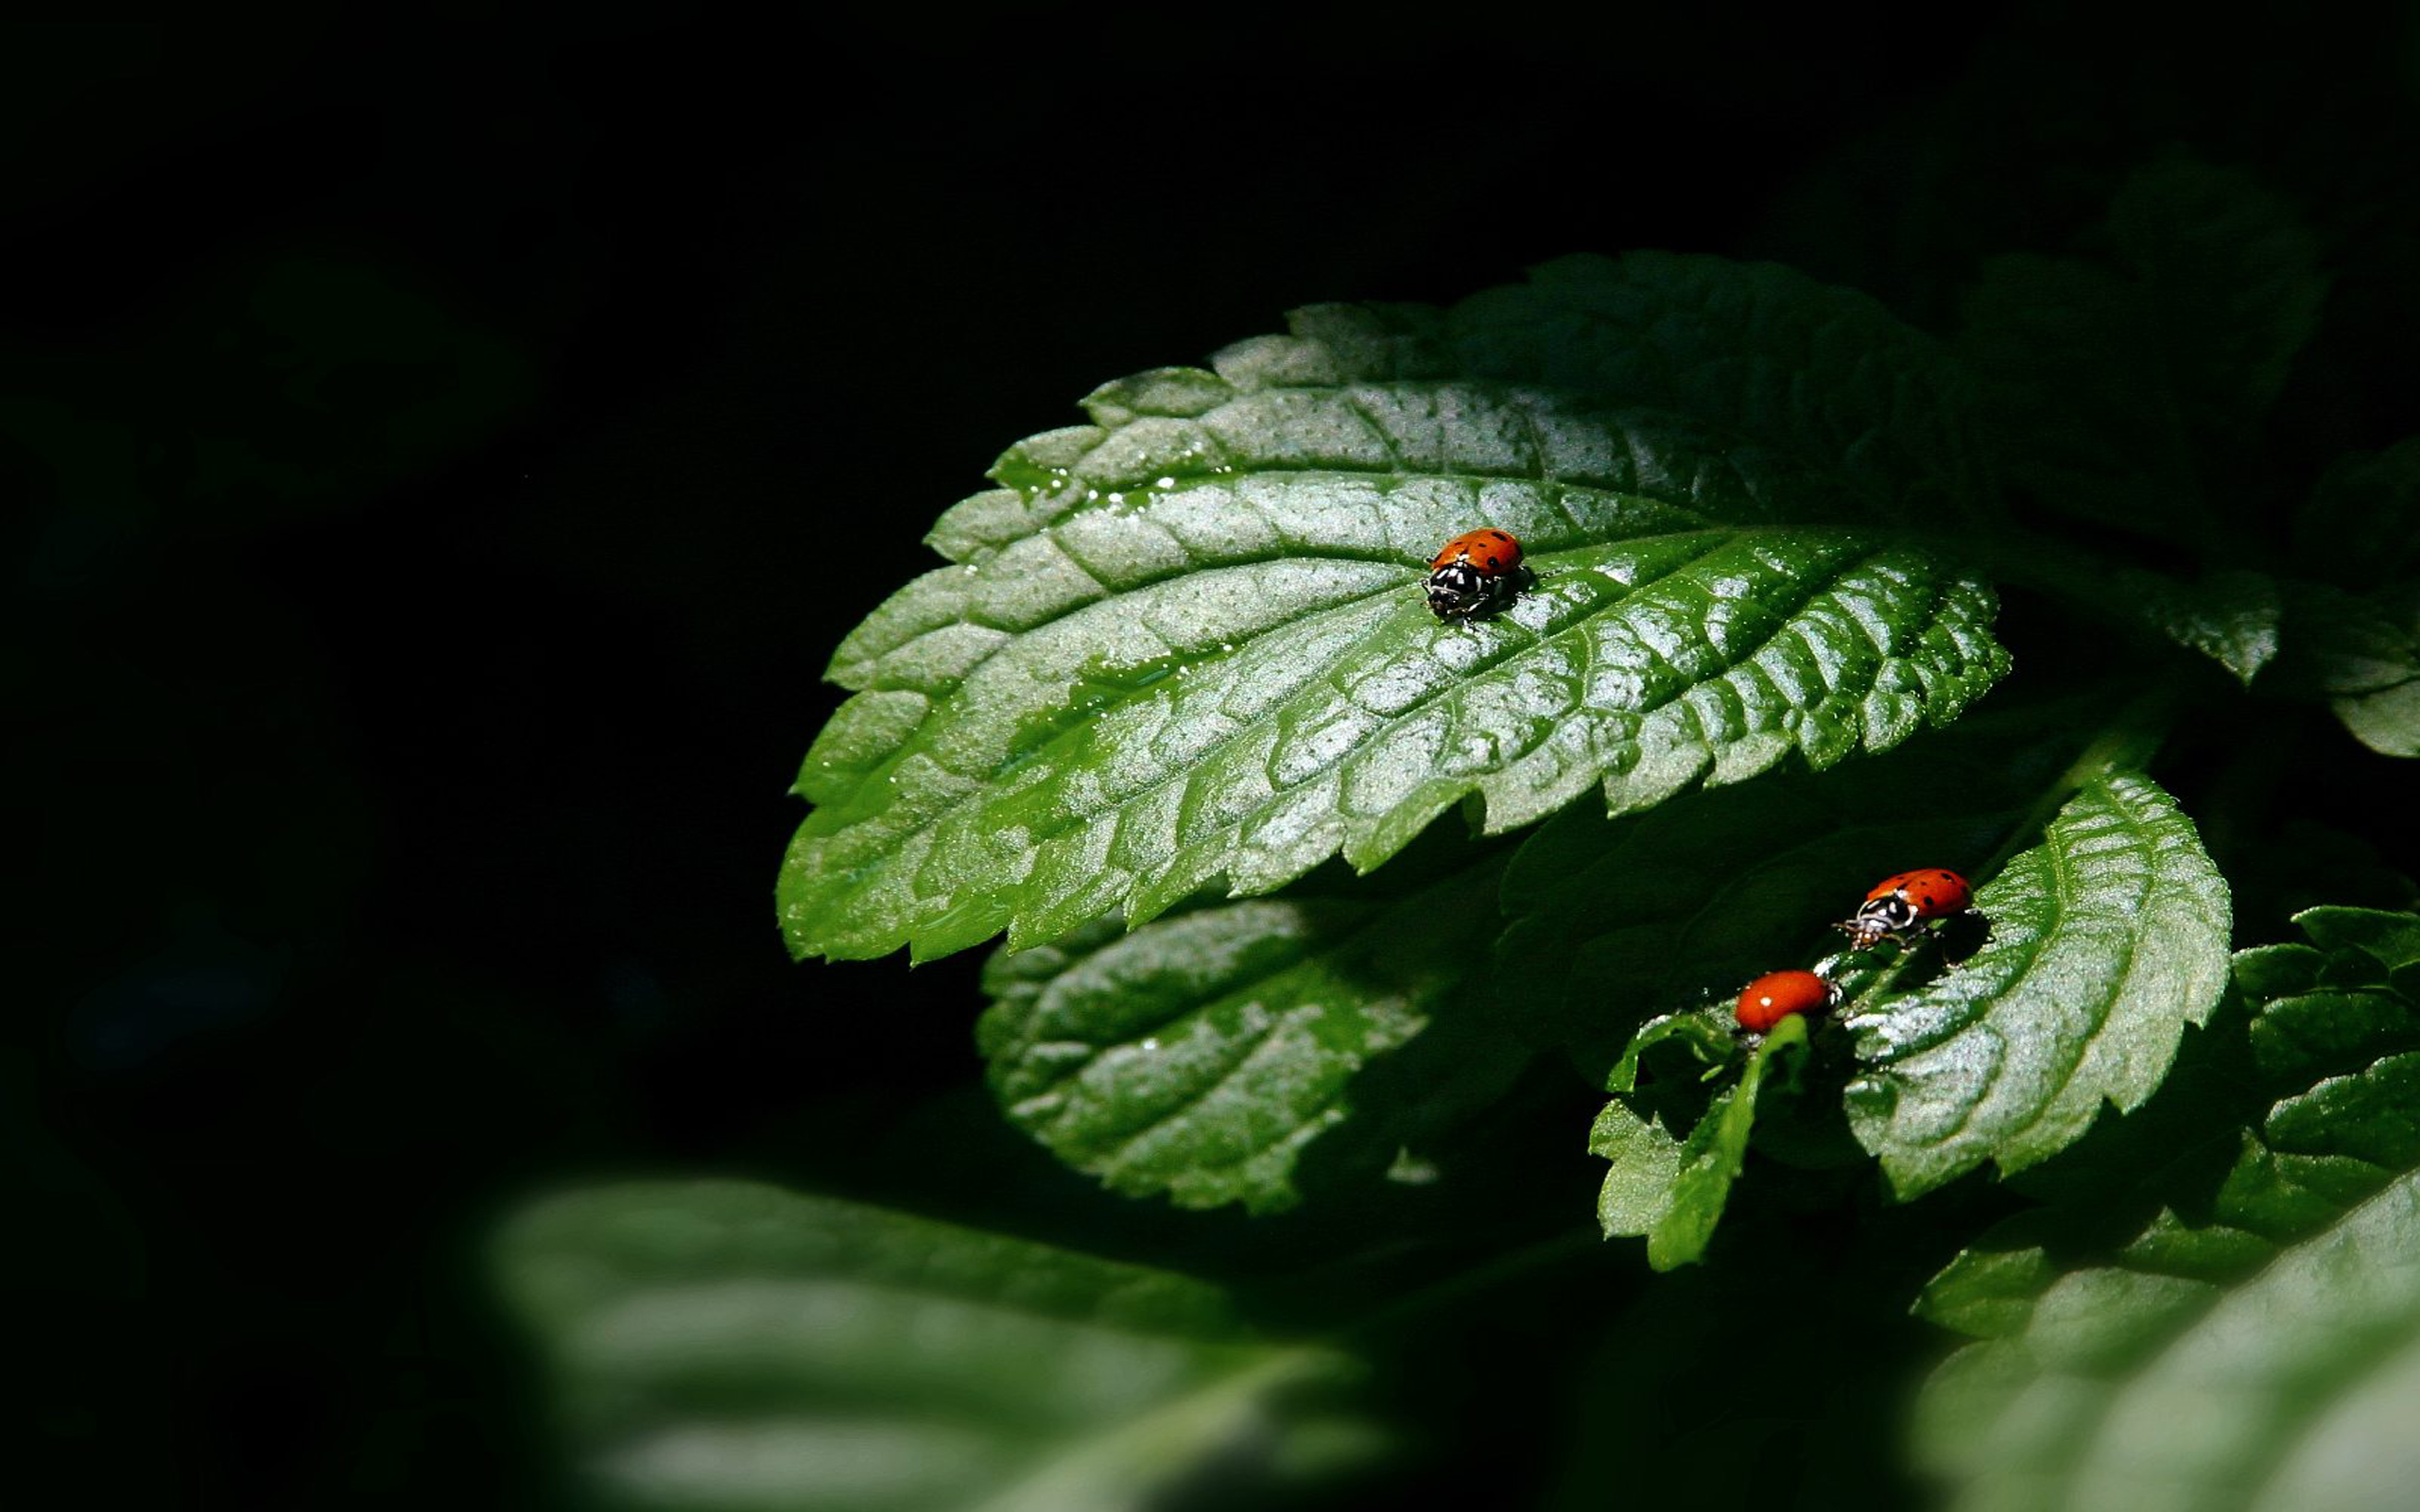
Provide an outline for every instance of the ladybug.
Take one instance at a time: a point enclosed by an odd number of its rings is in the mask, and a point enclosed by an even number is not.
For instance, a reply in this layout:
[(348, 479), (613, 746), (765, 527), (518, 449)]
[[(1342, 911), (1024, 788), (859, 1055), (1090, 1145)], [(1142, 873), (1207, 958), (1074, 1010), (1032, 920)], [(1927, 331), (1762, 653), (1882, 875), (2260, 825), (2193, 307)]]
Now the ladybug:
[(1752, 981), (1740, 993), (1735, 1013), (1740, 1029), (1759, 1034), (1768, 1032), (1791, 1015), (1813, 1015), (1829, 1009), (1837, 1000), (1838, 988), (1817, 973), (1798, 969), (1767, 973)]
[(1501, 529), (1486, 527), (1461, 534), (1446, 543), (1431, 561), (1425, 590), (1428, 606), (1441, 620), (1466, 619), (1502, 608), (1530, 581), (1518, 540)]
[(1887, 936), (1905, 935), (1921, 922), (1967, 912), (1971, 897), (1970, 885), (1959, 873), (1942, 868), (1927, 868), (1893, 875), (1876, 885), (1852, 919), (1834, 926), (1849, 936), (1851, 949), (1868, 948)]

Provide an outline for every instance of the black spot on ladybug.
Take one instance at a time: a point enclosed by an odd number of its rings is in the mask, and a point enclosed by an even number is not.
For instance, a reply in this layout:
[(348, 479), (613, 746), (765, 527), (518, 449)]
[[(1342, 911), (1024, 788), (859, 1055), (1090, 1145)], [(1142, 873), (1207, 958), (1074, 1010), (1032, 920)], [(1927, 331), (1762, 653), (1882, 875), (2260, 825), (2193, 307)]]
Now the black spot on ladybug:
[(1497, 570), (1500, 566), (1500, 557), (1491, 556), (1486, 558), (1486, 565), (1491, 570)]

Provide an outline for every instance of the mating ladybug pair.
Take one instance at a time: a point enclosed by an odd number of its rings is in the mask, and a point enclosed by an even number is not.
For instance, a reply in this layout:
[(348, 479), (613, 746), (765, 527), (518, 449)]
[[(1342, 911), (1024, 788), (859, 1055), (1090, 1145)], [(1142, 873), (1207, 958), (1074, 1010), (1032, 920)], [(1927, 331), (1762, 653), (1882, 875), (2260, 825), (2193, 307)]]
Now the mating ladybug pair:
[(1506, 608), (1534, 577), (1522, 563), (1523, 555), (1519, 541), (1503, 530), (1488, 527), (1463, 533), (1449, 541), (1431, 561), (1425, 588), (1427, 605), (1441, 620), (1469, 619)]
[[(1905, 936), (1927, 922), (1968, 911), (1972, 889), (1961, 875), (1944, 868), (1926, 868), (1891, 876), (1875, 886), (1851, 919), (1834, 925), (1850, 936), (1850, 949), (1865, 949), (1889, 936)], [(1735, 1015), (1741, 1030), (1763, 1034), (1792, 1015), (1820, 1013), (1837, 1005), (1839, 987), (1812, 971), (1794, 970), (1768, 973), (1752, 981), (1739, 995)]]

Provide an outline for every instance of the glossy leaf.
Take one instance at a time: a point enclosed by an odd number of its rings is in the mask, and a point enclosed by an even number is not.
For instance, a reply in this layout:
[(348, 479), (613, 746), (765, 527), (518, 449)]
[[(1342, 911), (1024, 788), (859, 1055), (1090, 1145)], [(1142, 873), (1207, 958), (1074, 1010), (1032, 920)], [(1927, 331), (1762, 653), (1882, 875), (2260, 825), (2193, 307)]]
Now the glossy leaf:
[(1990, 939), (1967, 961), (1910, 992), (1876, 992), (1854, 1004), (1842, 1021), (1855, 1030), (1864, 1072), (1847, 1090), (1851, 1125), (1902, 1198), (1924, 1193), (1988, 1160), (2010, 1173), (2039, 1162), (2083, 1136), (2106, 1104), (2131, 1109), (2155, 1091), (2172, 1061), (2184, 1026), (2206, 1020), (2226, 982), (2229, 896), (2189, 821), (2148, 778), (2121, 774), (2089, 783), (2067, 802), (2040, 840), (1979, 887), (1974, 903), (1991, 922)]
[(1485, 1009), (1485, 954), (1457, 931), (1491, 932), (1500, 856), (1434, 846), (1419, 859), (1442, 870), (1389, 891), (1374, 884), (1343, 894), (1212, 903), (1178, 913), (1127, 935), (1109, 919), (1057, 945), (995, 955), (984, 977), (994, 1003), (977, 1028), (993, 1088), (1009, 1117), (1064, 1160), (1126, 1194), (1165, 1194), (1187, 1208), (1239, 1202), (1258, 1212), (1295, 1205), (1313, 1164), (1330, 1179), (1375, 1177), (1397, 1152), (1501, 1091), (1527, 1052)]
[(1811, 962), (1841, 941), (1830, 923), (1847, 917), (1878, 878), (1927, 865), (1971, 868), (1996, 850), (2027, 805), (2075, 755), (2074, 725), (2094, 711), (2072, 704), (1981, 710), (1948, 730), (1894, 754), (1817, 774), (1780, 774), (1748, 786), (1685, 796), (1651, 813), (1610, 820), (1577, 808), (1559, 815), (1521, 843), (1504, 879), (1505, 926), (1495, 971), (1535, 1037), (1575, 1052), (1593, 1075), (1602, 1076), (1642, 1020), (1708, 1000), (1723, 1006), (1755, 974)]
[[(1167, 370), (1109, 387), (1090, 402), (1098, 424), (1039, 437), (1008, 454), (994, 472), (1008, 486), (951, 510), (932, 539), (961, 562), (922, 577), (875, 611), (836, 655), (832, 675), (858, 690), (815, 743), (798, 787), (815, 805), (784, 864), (779, 905), (792, 949), (804, 955), (943, 954), (1006, 929), (1017, 947), (1060, 937), (1108, 913), (1140, 923), (1211, 883), (1265, 893), (1338, 852), (1359, 868), (1377, 865), (1447, 808), (1475, 800), (1490, 832), (1529, 822), (1596, 788), (1616, 813), (1762, 772), (1793, 753), (1819, 767), (1954, 716), (2005, 668), (1984, 584), (1887, 535), (1775, 522), (1883, 513), (1862, 498), (1879, 480), (1813, 467), (1805, 448), (1883, 398), (1937, 418), (1921, 385), (1865, 369), (1865, 387), (1807, 406), (1737, 390), (1748, 376), (1777, 381), (1848, 339), (1846, 327), (1753, 315), (1786, 280), (1749, 270), (1756, 298), (1701, 333), (1706, 342), (1787, 331), (1786, 355), (1659, 396), (1706, 406), (1688, 415), (1623, 406), (1648, 382), (1609, 376), (1590, 394), (1502, 381), (1527, 365), (1576, 384), (1586, 374), (1530, 328), (1485, 352), (1487, 379), (1444, 378), (1493, 327), (1478, 313), (1318, 309), (1296, 318), (1296, 335), (1230, 348), (1208, 372)], [(1494, 620), (1441, 625), (1421, 602), (1420, 571), (1437, 543), (1483, 521), (1514, 532), (1530, 549), (1536, 584)], [(1680, 259), (1672, 301), (1703, 306), (1716, 264)], [(1791, 453), (1761, 440), (1761, 426), (1804, 444)]]
[(1141, 1512), (1216, 1459), (1230, 1472), (1283, 1445), (1271, 1398), (1340, 1373), (1337, 1355), (1254, 1340), (1215, 1288), (1174, 1275), (901, 1214), (743, 1182), (632, 1183), (576, 1193), (541, 1204), (511, 1224), (498, 1250), (506, 1292), (541, 1346), (557, 1411), (587, 1486), (606, 1505), (659, 1512), (903, 1512), (979, 1507), (1003, 1512)]
[[(2420, 947), (2420, 917), (2331, 908), (2300, 916), (2311, 944), (2263, 947), (2236, 956), (2235, 979), (2248, 1008), (2248, 1066), (2146, 1110), (2160, 1126), (2155, 1145), (2117, 1125), (2106, 1138), (2127, 1180), (2085, 1186), (2071, 1199), (2009, 1221), (1962, 1255), (1927, 1287), (1921, 1309), (1936, 1321), (1981, 1338), (1944, 1366), (1925, 1394), (1927, 1455), (1963, 1486), (1962, 1505), (2359, 1512), (2402, 1504), (2409, 1491), (2420, 1317), (2420, 1059), (2411, 1048), (2420, 1002), (2389, 982)], [(2218, 1160), (2174, 1159), (2198, 1146)]]

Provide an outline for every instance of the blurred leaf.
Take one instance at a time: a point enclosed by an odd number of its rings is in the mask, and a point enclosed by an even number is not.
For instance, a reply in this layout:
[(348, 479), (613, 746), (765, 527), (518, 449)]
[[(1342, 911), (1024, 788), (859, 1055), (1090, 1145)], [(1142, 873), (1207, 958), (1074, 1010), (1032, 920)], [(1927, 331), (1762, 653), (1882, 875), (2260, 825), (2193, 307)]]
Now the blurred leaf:
[(1534, 268), (1529, 283), (1484, 291), (1453, 309), (1448, 318), (1457, 352), (1477, 374), (1563, 387), (1668, 410), (1724, 425), (1825, 475), (1842, 473), (1871, 512), (1920, 524), (1994, 516), (1993, 484), (1979, 441), (1974, 380), (1944, 348), (1863, 293), (1822, 284), (1779, 265), (1641, 250), (1617, 258), (1579, 254)]
[(2178, 584), (2150, 572), (2122, 573), (2113, 587), (2171, 641), (2212, 658), (2242, 683), (2249, 684), (2278, 652), (2284, 607), (2277, 582), (2263, 574), (2240, 570), (2212, 573), (2192, 585)]
[(1714, 1095), (1685, 1140), (1675, 1142), (1653, 1116), (1644, 1118), (1618, 1094), (1599, 1115), (1591, 1132), (1589, 1151), (1612, 1162), (1599, 1199), (1599, 1220), (1607, 1237), (1645, 1234), (1650, 1265), (1661, 1272), (1700, 1260), (1712, 1237), (1734, 1184), (1742, 1173), (1768, 1070), (1781, 1056), (1804, 1056), (1809, 1036), (1806, 1019), (1784, 1019), (1746, 1057), (1738, 1081)]
[(2013, 472), (2054, 510), (2121, 529), (2214, 549), (2238, 530), (2232, 458), (2246, 451), (2293, 357), (2314, 332), (2326, 284), (2317, 270), (2317, 242), (2291, 206), (2239, 173), (2180, 158), (2137, 171), (2117, 193), (2098, 241), (2108, 262), (2023, 254), (1990, 259), (1963, 306), (1963, 347), (1986, 377)]
[(589, 1486), (608, 1505), (663, 1512), (712, 1512), (982, 1508), (992, 1512), (1138, 1512), (1215, 1462), (1229, 1475), (1285, 1452), (1278, 1397), (1345, 1372), (1340, 1355), (1256, 1340), (1240, 1326), (1219, 1290), (1183, 1277), (872, 1208), (739, 1181), (613, 1185), (554, 1198), (522, 1214), (505, 1233), (498, 1257), (506, 1292), (543, 1346), (558, 1410)]
[(2227, 869), (2238, 933), (2260, 936), (2277, 933), (2293, 915), (2328, 898), (2340, 898), (2361, 906), (2396, 910), (2420, 905), (2420, 885), (2408, 871), (2413, 860), (2399, 837), (2382, 829), (2368, 836), (2296, 817), (2262, 833), (2255, 844), (2229, 856)]
[(2118, 1125), (2110, 1141), (2135, 1154), (2129, 1183), (2083, 1187), (2072, 1198), (2007, 1222), (1962, 1253), (1927, 1288), (1920, 1309), (1936, 1321), (1981, 1338), (1945, 1365), (1927, 1390), (1922, 1423), (1927, 1457), (1963, 1485), (1962, 1507), (2051, 1506), (2360, 1512), (2408, 1504), (2419, 1407), (2420, 1233), (2420, 1001), (2389, 981), (2420, 955), (2420, 916), (2321, 908), (2299, 919), (2311, 944), (2260, 947), (2235, 956), (2235, 983), (2251, 1011), (2245, 1037), (2257, 1087), (2238, 1079), (2192, 1089), (2181, 1111), (2167, 1091), (2144, 1112), (2161, 1126), (2156, 1147), (2204, 1143), (2225, 1157), (2216, 1161), (2143, 1161), (2152, 1146)]
[(2117, 273), (2077, 259), (2018, 253), (1988, 259), (1962, 306), (1962, 346), (1989, 386), (2012, 475), (2055, 510), (2097, 523), (2151, 530), (2185, 514), (2198, 503), (2194, 478), (2178, 471), (2187, 463), (2183, 421), (2164, 387), (2150, 387), (2143, 367), (2153, 339), (2138, 290)]
[(1256, 1212), (1290, 1207), (1304, 1196), (1305, 1161), (1319, 1159), (1334, 1173), (1374, 1177), (1400, 1149), (1502, 1091), (1529, 1052), (1484, 1010), (1484, 954), (1458, 931), (1457, 921), (1493, 922), (1500, 853), (1439, 850), (1442, 877), (1422, 871), (1392, 895), (1374, 883), (1340, 897), (1297, 897), (1201, 905), (1128, 933), (1107, 919), (1057, 945), (994, 955), (984, 974), (994, 1003), (977, 1028), (993, 1088), (1009, 1116), (1063, 1160), (1128, 1195), (1164, 1193), (1186, 1208), (1240, 1202)]
[(2318, 269), (2318, 241), (2292, 205), (2239, 172), (2180, 157), (2138, 171), (2121, 187), (2112, 203), (2106, 226), (2113, 256), (2143, 291), (2165, 376), (2187, 412), (2212, 427), (2259, 414), (2275, 399), (2292, 359), (2316, 331), (2327, 283)]
[(2294, 522), (2297, 569), (2302, 576), (2369, 590), (2408, 582), (2420, 563), (2420, 436), (2379, 452), (2353, 454), (2339, 459), (2325, 474)]
[(2275, 673), (2262, 686), (2285, 693), (2324, 699), (2356, 739), (2379, 754), (2406, 758), (2420, 756), (2420, 589), (2411, 586), (2362, 595), (2317, 583), (2290, 581), (2285, 584), (2286, 633)]
[(1991, 1160), (2005, 1174), (2037, 1163), (2083, 1135), (2105, 1103), (2131, 1109), (2153, 1093), (2170, 1066), (2184, 1025), (2205, 1021), (2225, 984), (2229, 922), (2227, 887), (2203, 850), (2191, 823), (2148, 778), (2121, 774), (2092, 782), (2068, 800), (2038, 845), (2019, 854), (1978, 889), (1974, 904), (1991, 920), (1990, 939), (1968, 960), (1917, 989), (1854, 1003), (1844, 1015), (1867, 1070), (1848, 1088), (1848, 1110), (1857, 1138), (1878, 1158), (1897, 1195), (1911, 1198)]
[[(1456, 803), (1482, 804), (1490, 832), (1527, 823), (1598, 787), (1616, 813), (1758, 774), (1795, 752), (1818, 768), (1954, 717), (2004, 670), (1988, 587), (1887, 535), (1776, 523), (1887, 517), (1890, 479), (1944, 516), (1968, 479), (1943, 359), (1870, 303), (1772, 270), (1697, 259), (1634, 259), (1542, 270), (1533, 296), (1481, 296), (1455, 312), (1322, 307), (1297, 313), (1293, 335), (1240, 343), (1204, 371), (1167, 369), (1109, 386), (1088, 401), (1097, 424), (1032, 438), (994, 469), (1005, 485), (950, 510), (931, 540), (960, 562), (910, 583), (846, 640), (832, 675), (856, 689), (810, 750), (797, 788), (815, 804), (783, 867), (779, 909), (799, 954), (936, 956), (1007, 931), (1022, 949), (1116, 912), (1138, 924), (1212, 882), (1265, 893), (1335, 854), (1373, 868)], [(1538, 581), (1499, 617), (1441, 625), (1421, 601), (1421, 566), (1443, 540), (1485, 521), (1521, 536)], [(1642, 394), (1680, 409), (1628, 408)]]

